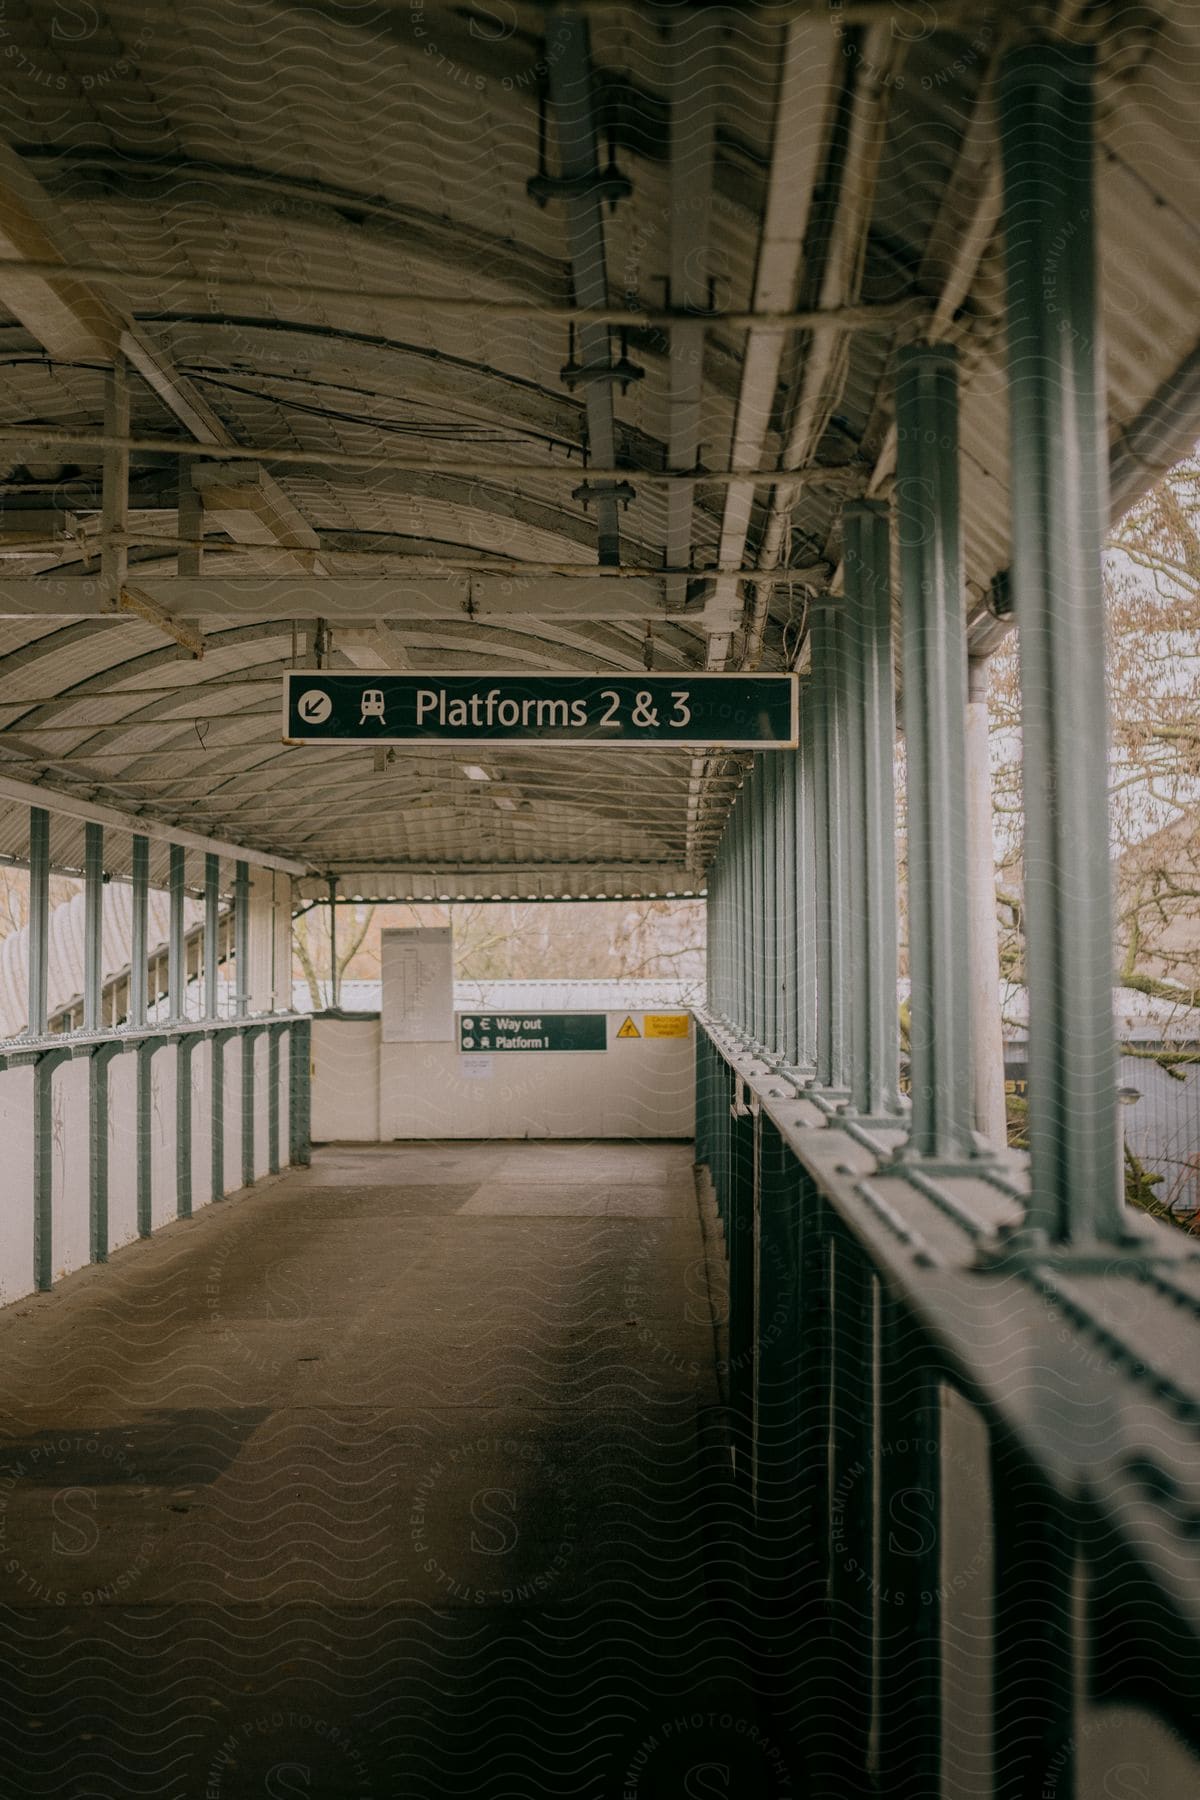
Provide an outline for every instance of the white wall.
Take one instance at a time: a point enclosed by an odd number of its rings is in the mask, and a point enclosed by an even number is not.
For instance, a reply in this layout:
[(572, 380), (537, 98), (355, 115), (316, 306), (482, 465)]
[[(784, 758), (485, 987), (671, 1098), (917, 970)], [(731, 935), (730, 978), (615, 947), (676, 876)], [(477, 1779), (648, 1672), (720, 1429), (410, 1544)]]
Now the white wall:
[(0, 1187), (0, 1304), (7, 1304), (32, 1290), (34, 1280), (33, 1243), (34, 1068), (28, 1065), (6, 1068), (0, 1075), (0, 1140), (4, 1148), (4, 1179)]
[(264, 1031), (253, 1039), (255, 1109), (253, 1141), (253, 1174), (256, 1181), (269, 1171), (269, 1082), (270, 1056), (268, 1036)]
[(193, 1213), (212, 1201), (211, 1094), (212, 1053), (210, 1040), (203, 1040), (194, 1046), (191, 1056), (191, 1179)]
[[(453, 1043), (381, 1044), (379, 1019), (313, 1020), (313, 1141), (386, 1141), (405, 1138), (517, 1138), (530, 1137), (689, 1138), (694, 1132), (694, 1041), (690, 1031), (687, 1039), (616, 1038), (628, 1009), (608, 1013), (608, 1050), (556, 1052), (501, 1052), (488, 1057), (463, 1056)], [(633, 1015), (640, 1027), (644, 1015), (635, 1011)]]
[(357, 1020), (324, 1019), (317, 1015), (312, 1025), (312, 1064), (311, 1127), (314, 1141), (375, 1142), (380, 1138), (380, 1018)]
[(177, 1058), (169, 1045), (156, 1050), (150, 1061), (151, 1084), (150, 1140), (151, 1186), (151, 1229), (156, 1230), (178, 1216), (177, 1194), (176, 1069)]
[(87, 1057), (74, 1057), (57, 1066), (52, 1076), (51, 1103), (53, 1144), (51, 1190), (51, 1235), (53, 1279), (86, 1265), (90, 1259), (90, 1169), (89, 1146), (90, 1094), (90, 1065)]
[(137, 1057), (131, 1051), (111, 1058), (107, 1073), (109, 1107), (108, 1128), (108, 1229), (110, 1251), (135, 1240), (138, 1234), (136, 1184), (137, 1174), (136, 1101)]
[[(90, 1057), (76, 1054), (55, 1065), (50, 1077), (50, 1264), (53, 1281), (88, 1264), (91, 1254)], [(0, 1188), (0, 1307), (34, 1292), (34, 1207), (35, 1069), (32, 1063), (0, 1067), (0, 1142), (5, 1160)], [(137, 1040), (131, 1037), (107, 1063), (108, 1248), (111, 1253), (137, 1238)], [(178, 1216), (176, 1148), (177, 1049), (170, 1037), (151, 1056), (150, 1150), (152, 1230), (173, 1222)], [(190, 1077), (192, 1206), (194, 1211), (211, 1202), (212, 1193), (212, 1054), (209, 1040), (193, 1040)], [(224, 1191), (230, 1194), (243, 1186), (241, 1126), (242, 1040), (233, 1036), (225, 1041), (225, 1092)], [(254, 1039), (255, 1073), (254, 1174), (260, 1178), (269, 1168), (269, 1045), (265, 1032)], [(290, 1032), (284, 1032), (280, 1046), (279, 1091), (279, 1150), (281, 1167), (290, 1161), (289, 1100)]]
[(243, 1186), (242, 1158), (242, 1042), (240, 1038), (230, 1037), (225, 1040), (223, 1047), (223, 1160), (224, 1188), (226, 1193), (234, 1192)]

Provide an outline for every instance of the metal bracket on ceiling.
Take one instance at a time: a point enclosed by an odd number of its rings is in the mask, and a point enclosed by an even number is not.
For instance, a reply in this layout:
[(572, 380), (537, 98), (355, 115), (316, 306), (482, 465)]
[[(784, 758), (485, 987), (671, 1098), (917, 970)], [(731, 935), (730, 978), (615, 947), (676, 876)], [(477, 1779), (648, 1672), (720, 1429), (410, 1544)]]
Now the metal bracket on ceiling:
[(644, 370), (629, 360), (627, 332), (620, 333), (620, 356), (614, 363), (606, 345), (606, 353), (603, 359), (581, 364), (576, 361), (576, 329), (573, 322), (569, 328), (567, 363), (560, 369), (560, 380), (571, 390), (578, 386), (599, 385), (619, 386), (624, 395), (631, 383), (643, 379)]
[(617, 362), (608, 364), (602, 363), (583, 365), (570, 361), (560, 369), (560, 380), (570, 389), (580, 386), (599, 384), (619, 385), (622, 393), (626, 393), (630, 384), (643, 378), (644, 370), (623, 356)]
[(572, 497), (580, 502), (586, 511), (590, 502), (595, 499), (610, 499), (619, 501), (625, 510), (636, 496), (636, 489), (628, 482), (591, 484), (586, 481), (572, 490)]
[(608, 203), (611, 213), (620, 200), (630, 197), (633, 191), (632, 181), (617, 167), (615, 156), (615, 141), (610, 133), (608, 140), (608, 159), (605, 167), (556, 176), (549, 174), (546, 157), (547, 115), (547, 92), (543, 87), (538, 100), (538, 171), (526, 181), (526, 192), (543, 209), (551, 199), (572, 199), (597, 198)]
[(607, 166), (592, 173), (566, 177), (555, 177), (544, 171), (528, 178), (526, 185), (527, 193), (542, 208), (552, 199), (571, 199), (597, 197), (608, 202), (610, 210), (615, 210), (616, 203), (632, 194), (632, 183), (611, 160)]

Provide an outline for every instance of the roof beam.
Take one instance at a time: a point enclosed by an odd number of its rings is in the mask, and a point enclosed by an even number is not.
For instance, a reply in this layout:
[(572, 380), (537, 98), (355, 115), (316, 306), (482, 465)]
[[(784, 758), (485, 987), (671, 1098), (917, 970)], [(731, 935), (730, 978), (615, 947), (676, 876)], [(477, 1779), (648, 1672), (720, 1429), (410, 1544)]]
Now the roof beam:
[[(722, 38), (718, 19), (711, 13), (702, 13), (673, 28), (670, 50), (670, 305), (701, 315), (710, 304), (708, 254), (711, 226), (718, 101), (722, 82)], [(669, 336), (668, 464), (676, 470), (695, 467), (700, 447), (700, 422), (704, 389), (705, 325), (698, 316), (693, 322), (676, 324)], [(691, 557), (694, 489), (682, 485), (669, 488), (666, 497), (665, 561), (672, 565), (687, 565)], [(673, 610), (680, 610), (686, 601), (687, 577), (677, 575), (666, 582), (667, 604)]]
[[(880, 162), (884, 146), (893, 81), (907, 51), (907, 41), (895, 34), (890, 20), (871, 28), (856, 68), (856, 81), (835, 215), (820, 280), (819, 301), (823, 307), (853, 303), (861, 285)], [(788, 524), (799, 486), (781, 471), (801, 472), (814, 462), (821, 442), (844, 388), (849, 368), (849, 347), (847, 337), (826, 333), (813, 338), (804, 357), (797, 390), (791, 400), (779, 482), (772, 490), (757, 557), (766, 570), (775, 568), (785, 551)], [(752, 667), (759, 659), (770, 603), (770, 589), (756, 593), (746, 644), (746, 663)]]
[[(247, 622), (320, 618), (347, 626), (375, 627), (391, 622), (423, 625), (441, 619), (559, 618), (585, 623), (642, 619), (664, 610), (662, 579), (656, 576), (629, 579), (479, 576), (464, 574), (416, 577), (252, 576), (219, 577), (149, 575), (138, 579), (136, 591), (173, 620), (220, 616)], [(102, 581), (95, 577), (41, 575), (0, 579), (0, 618), (95, 618), (120, 623), (123, 615), (113, 611)]]
[(0, 777), (0, 801), (42, 808), (66, 817), (143, 835), (151, 839), (235, 860), (243, 860), (256, 866), (302, 876), (311, 865), (254, 848), (203, 836), (165, 822), (90, 802), (51, 787)]
[[(603, 210), (593, 105), (589, 32), (583, 15), (571, 8), (550, 16), (546, 42), (548, 84), (556, 121), (575, 303), (584, 308), (604, 307), (608, 301)], [(599, 372), (612, 368), (609, 326), (582, 322), (578, 332), (579, 359), (583, 372), (589, 455), (595, 463), (612, 466), (616, 461), (616, 438), (612, 381)], [(594, 493), (597, 517), (598, 558), (603, 564), (620, 561), (617, 495), (598, 487)]]
[[(54, 359), (70, 362), (89, 360), (112, 362), (118, 353), (123, 321), (114, 305), (77, 277), (56, 272), (61, 265), (87, 263), (88, 250), (65, 225), (52, 201), (9, 145), (0, 143), (0, 300)], [(4, 263), (34, 264), (42, 273), (4, 268)]]
[[(23, 161), (8, 144), (0, 143), (0, 299), (52, 356), (63, 361), (98, 360), (115, 364), (123, 356), (138, 372), (183, 428), (200, 444), (234, 449), (230, 433), (193, 385), (173, 367), (134, 320), (117, 281), (103, 293), (98, 285), (66, 269), (86, 267), (91, 259), (88, 248)], [(231, 509), (249, 535), (244, 538), (228, 526), (231, 535), (248, 542), (296, 541), (311, 530), (268, 472), (253, 468), (238, 473), (239, 502)], [(310, 558), (303, 566), (315, 570), (325, 566)], [(40, 264), (44, 272), (33, 274), (28, 266)], [(295, 555), (284, 566), (297, 566)]]
[[(793, 307), (813, 190), (825, 139), (827, 102), (836, 74), (834, 35), (828, 21), (801, 17), (787, 27), (782, 56), (768, 187), (750, 311), (779, 312)], [(753, 469), (760, 463), (768, 434), (786, 339), (753, 323), (747, 333), (729, 463), (733, 469)], [(751, 484), (730, 485), (725, 496), (718, 555), (720, 565), (741, 565), (752, 514), (754, 490)], [(722, 667), (738, 617), (739, 599), (737, 584), (718, 578), (706, 604), (702, 624), (712, 635), (709, 666)]]

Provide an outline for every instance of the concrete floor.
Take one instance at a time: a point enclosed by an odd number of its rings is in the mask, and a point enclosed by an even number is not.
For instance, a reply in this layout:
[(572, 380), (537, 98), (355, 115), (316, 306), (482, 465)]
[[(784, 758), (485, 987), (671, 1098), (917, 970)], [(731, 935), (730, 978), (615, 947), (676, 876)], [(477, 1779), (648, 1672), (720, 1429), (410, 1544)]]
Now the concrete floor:
[(0, 1317), (0, 1795), (107, 1796), (482, 1796), (519, 1800), (542, 1794), (622, 1800), (795, 1793), (790, 1752), (763, 1726), (729, 1628), (737, 1615), (704, 1242), (686, 1145), (494, 1143), (322, 1149), (311, 1167), (209, 1209)]

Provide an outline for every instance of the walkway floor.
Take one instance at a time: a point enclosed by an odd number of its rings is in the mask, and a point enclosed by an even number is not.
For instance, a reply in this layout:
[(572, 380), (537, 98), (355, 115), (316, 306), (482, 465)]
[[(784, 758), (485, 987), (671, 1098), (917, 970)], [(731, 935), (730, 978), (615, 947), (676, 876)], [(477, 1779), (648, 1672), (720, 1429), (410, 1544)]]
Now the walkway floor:
[(0, 1317), (0, 1794), (107, 1797), (267, 1795), (627, 1799), (793, 1793), (782, 1750), (759, 1731), (749, 1682), (729, 1636), (715, 1370), (703, 1240), (687, 1146), (485, 1143), (322, 1150), (311, 1168), (216, 1206)]

